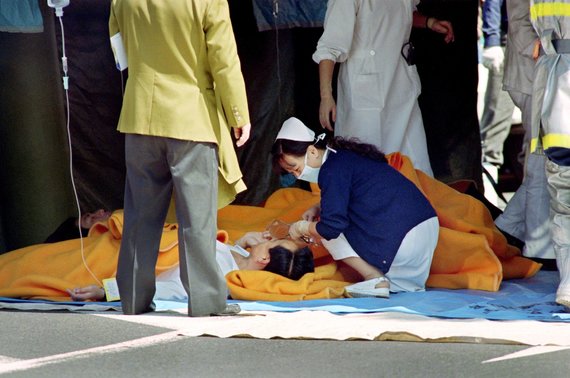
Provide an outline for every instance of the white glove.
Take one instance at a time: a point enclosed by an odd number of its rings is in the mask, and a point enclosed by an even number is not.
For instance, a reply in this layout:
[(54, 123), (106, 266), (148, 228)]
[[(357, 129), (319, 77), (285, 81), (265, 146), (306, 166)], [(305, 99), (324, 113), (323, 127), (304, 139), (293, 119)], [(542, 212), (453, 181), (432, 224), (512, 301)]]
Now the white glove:
[(500, 72), (503, 65), (504, 59), (504, 52), (501, 46), (493, 46), (492, 47), (484, 48), (482, 55), (482, 62), (483, 66), (492, 71), (496, 73)]

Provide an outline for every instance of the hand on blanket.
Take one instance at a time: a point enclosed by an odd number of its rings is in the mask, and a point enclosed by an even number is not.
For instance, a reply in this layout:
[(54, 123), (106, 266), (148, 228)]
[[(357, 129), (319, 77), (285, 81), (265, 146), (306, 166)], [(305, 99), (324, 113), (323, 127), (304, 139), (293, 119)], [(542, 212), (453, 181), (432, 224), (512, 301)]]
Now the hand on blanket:
[(105, 296), (105, 292), (104, 289), (96, 285), (92, 285), (81, 288), (67, 289), (67, 291), (70, 295), (72, 300), (75, 301), (98, 300), (104, 300)]

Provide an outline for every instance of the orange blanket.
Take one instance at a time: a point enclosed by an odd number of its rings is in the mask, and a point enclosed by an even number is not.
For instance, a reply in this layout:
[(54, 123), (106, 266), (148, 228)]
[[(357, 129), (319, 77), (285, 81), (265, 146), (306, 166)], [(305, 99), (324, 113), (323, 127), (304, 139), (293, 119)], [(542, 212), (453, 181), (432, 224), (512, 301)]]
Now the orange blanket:
[(232, 298), (248, 300), (275, 301), (294, 301), (316, 299), (323, 299), (338, 298), (344, 296), (344, 286), (348, 285), (341, 273), (337, 269), (335, 262), (316, 267), (315, 272), (306, 274), (300, 279), (296, 281), (271, 273), (264, 271), (234, 271), (227, 274), (226, 279)]
[[(502, 280), (507, 279), (531, 277), (540, 269), (541, 265), (521, 256), (520, 250), (506, 243), (506, 239), (495, 226), (492, 217), (482, 203), (470, 196), (461, 193), (415, 169), (407, 157), (396, 153), (388, 156), (390, 165), (397, 169), (415, 184), (426, 196), (436, 211), (440, 222), (440, 234), (427, 283), (428, 287), (498, 291)], [(236, 240), (247, 231), (262, 231), (274, 218), (289, 222), (299, 220), (302, 213), (311, 206), (319, 202), (320, 197), (317, 189), (312, 192), (292, 188), (278, 190), (268, 199), (263, 207), (230, 205), (218, 212), (218, 227), (227, 230), (231, 239)], [(276, 292), (281, 300), (299, 300), (298, 293), (303, 290), (305, 282), (296, 282), (264, 272), (229, 272), (226, 278), (233, 298), (239, 299), (270, 299)], [(317, 263), (323, 260), (331, 262), (323, 257), (328, 253), (321, 247), (315, 247), (313, 251)], [(339, 286), (345, 286), (350, 279), (339, 277)], [(326, 293), (326, 298), (343, 295), (336, 292)], [(260, 298), (259, 291), (268, 293)], [(285, 285), (289, 291), (282, 290)]]
[[(119, 249), (122, 233), (122, 212), (118, 211), (113, 214), (106, 224), (96, 224), (90, 231), (89, 236), (83, 239), (83, 258), (81, 251), (81, 239), (76, 239), (50, 244), (38, 244), (0, 255), (0, 296), (13, 298), (36, 299), (42, 298), (66, 301), (70, 299), (65, 289), (96, 284), (100, 284), (101, 280), (115, 276)], [(159, 256), (156, 270), (157, 274), (178, 264), (178, 254), (177, 225), (167, 223), (164, 227)]]

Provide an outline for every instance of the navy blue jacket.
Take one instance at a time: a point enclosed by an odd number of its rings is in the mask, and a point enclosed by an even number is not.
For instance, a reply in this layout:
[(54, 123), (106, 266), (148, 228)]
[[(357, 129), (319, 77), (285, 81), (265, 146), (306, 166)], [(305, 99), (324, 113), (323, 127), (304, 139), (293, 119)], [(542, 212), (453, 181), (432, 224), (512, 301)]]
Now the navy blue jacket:
[(321, 189), (321, 217), (316, 226), (318, 233), (327, 240), (336, 238), (343, 233), (357, 254), (370, 264), (387, 273), (403, 239), (409, 231), (421, 222), (436, 216), (435, 211), (426, 198), (414, 184), (387, 163), (374, 160), (346, 150), (340, 150), (336, 153), (330, 152), (319, 173), (318, 183)]

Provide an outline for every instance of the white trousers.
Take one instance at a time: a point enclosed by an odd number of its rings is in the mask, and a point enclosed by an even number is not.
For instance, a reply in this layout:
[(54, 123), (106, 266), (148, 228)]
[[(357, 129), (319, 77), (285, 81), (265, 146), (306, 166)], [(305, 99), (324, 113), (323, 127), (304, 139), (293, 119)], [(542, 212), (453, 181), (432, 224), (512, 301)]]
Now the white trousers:
[[(439, 233), (439, 223), (437, 217), (433, 217), (419, 224), (409, 231), (402, 241), (390, 268), (386, 275), (390, 282), (390, 292), (406, 292), (421, 291), (425, 290), (425, 283), (428, 278), (434, 251), (437, 244)], [(351, 257), (359, 257), (347, 240), (343, 233), (338, 238), (330, 240), (322, 240), (323, 245), (335, 260), (341, 260)]]

